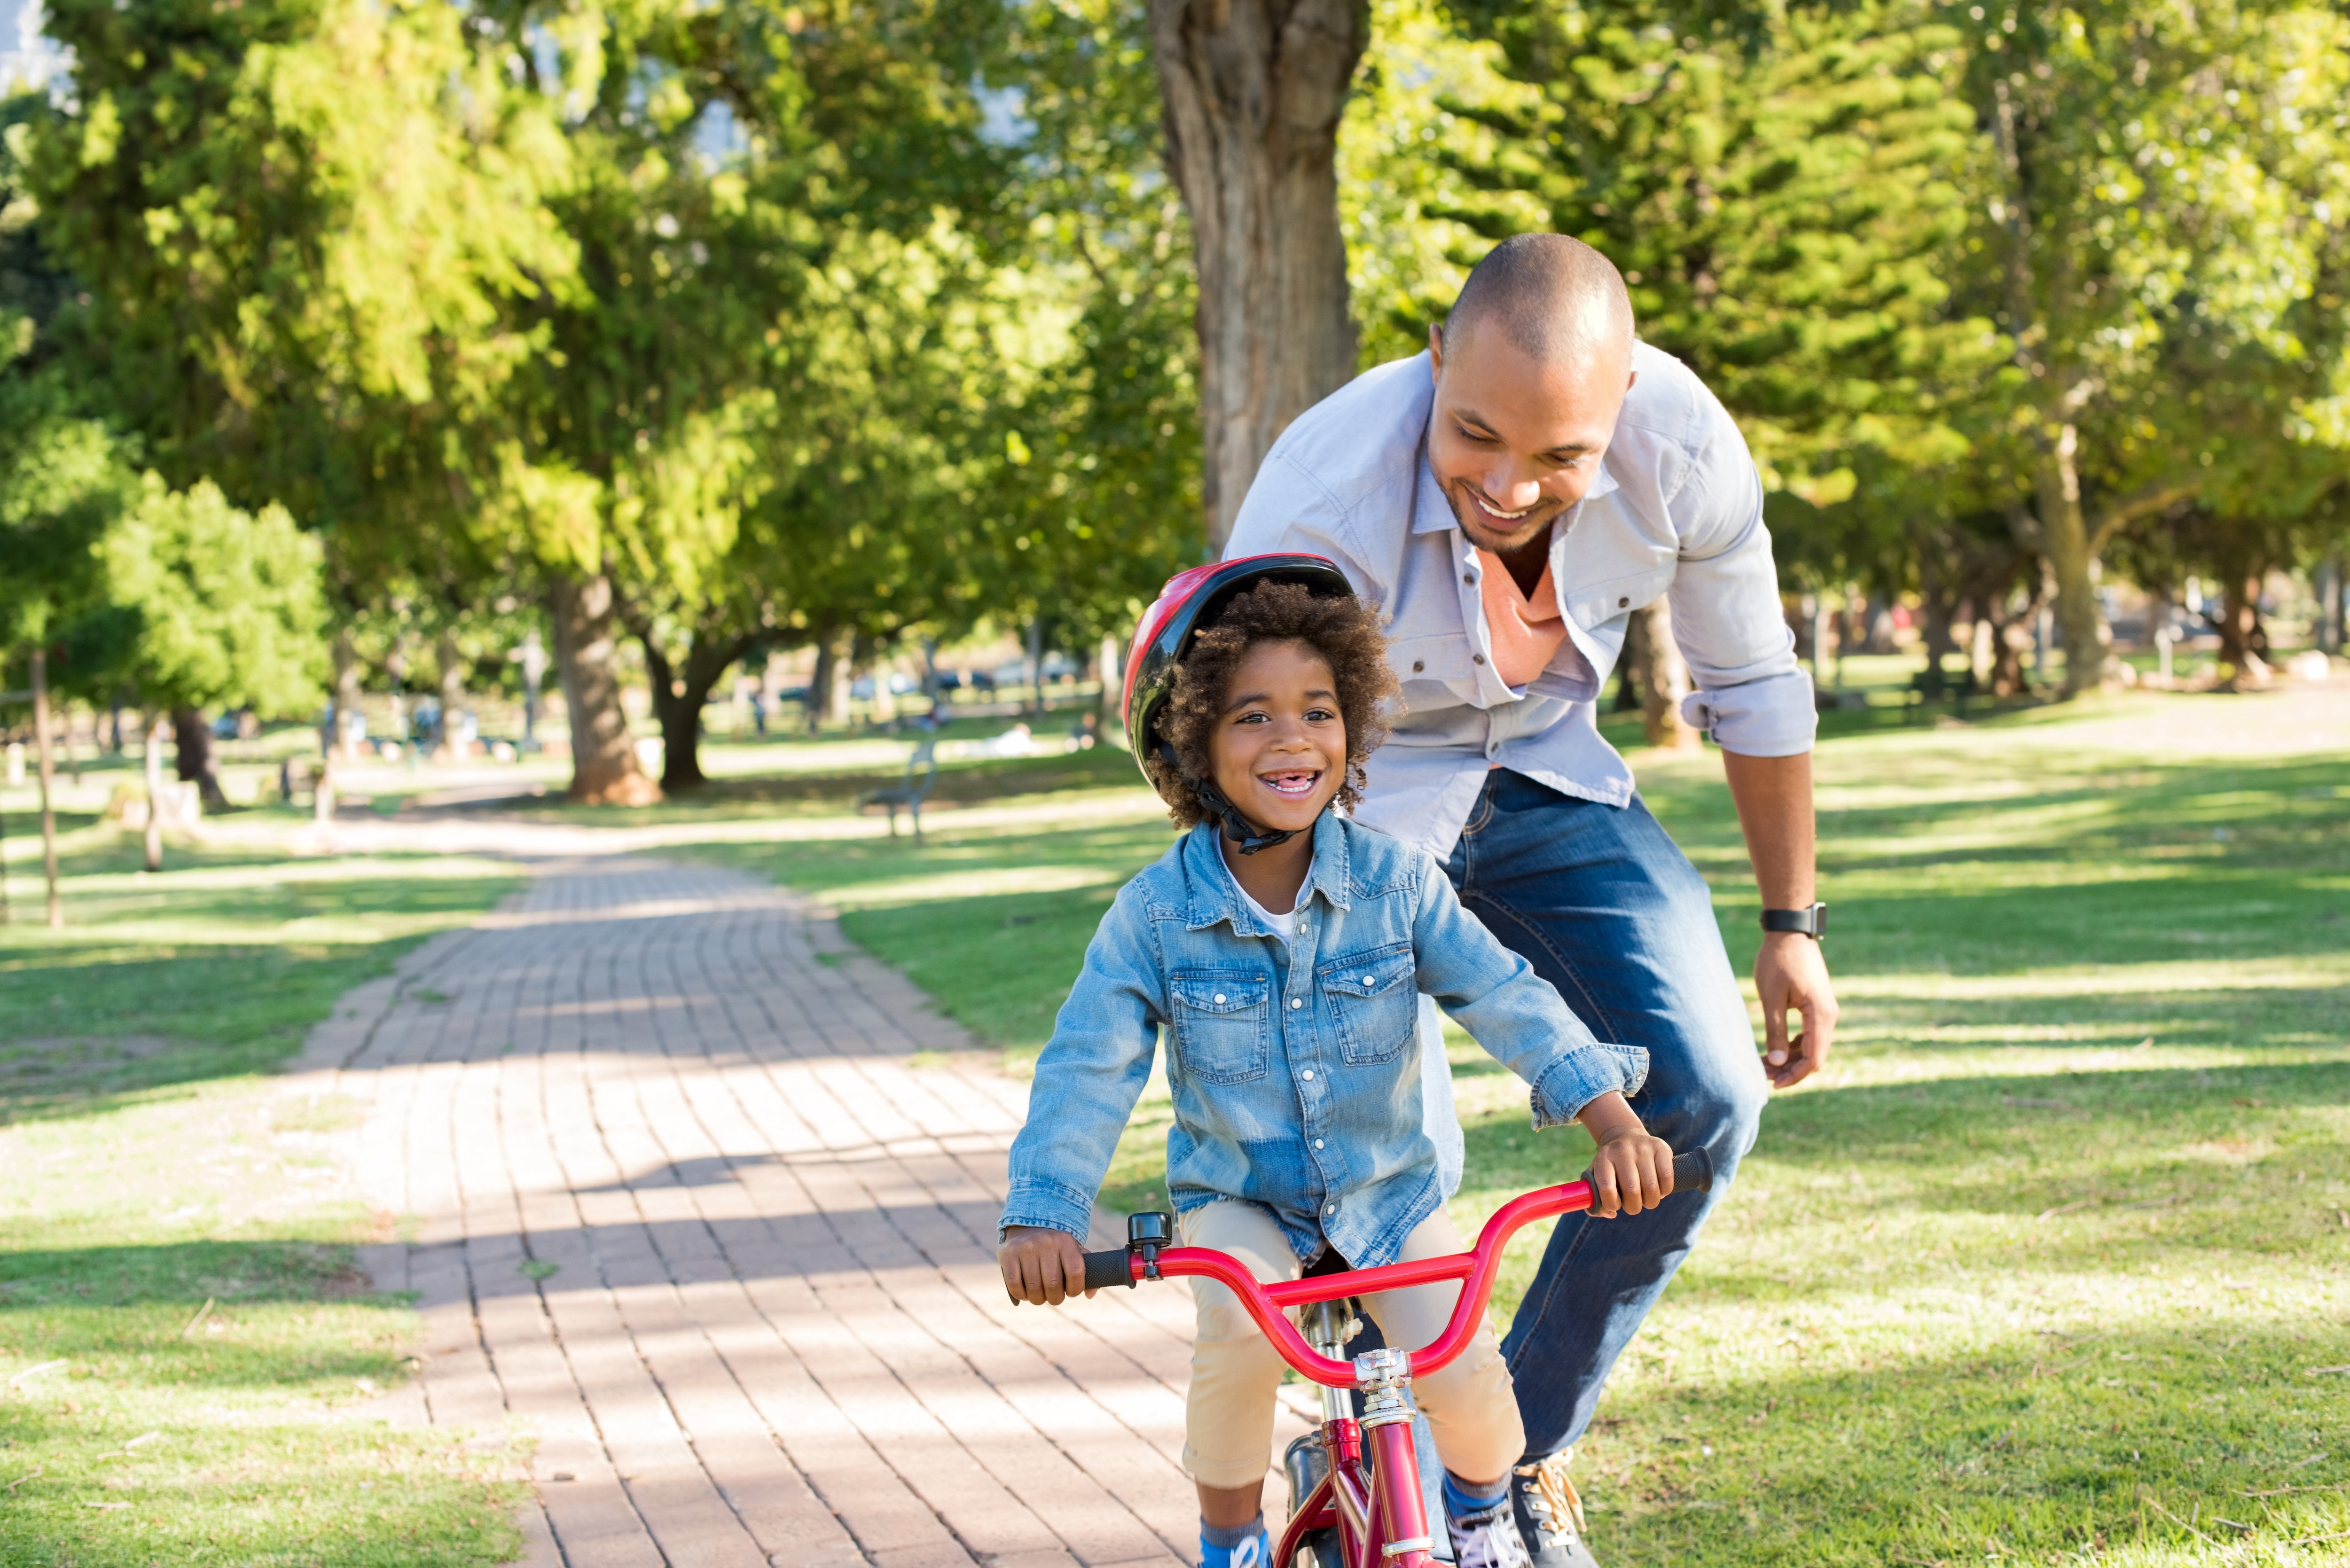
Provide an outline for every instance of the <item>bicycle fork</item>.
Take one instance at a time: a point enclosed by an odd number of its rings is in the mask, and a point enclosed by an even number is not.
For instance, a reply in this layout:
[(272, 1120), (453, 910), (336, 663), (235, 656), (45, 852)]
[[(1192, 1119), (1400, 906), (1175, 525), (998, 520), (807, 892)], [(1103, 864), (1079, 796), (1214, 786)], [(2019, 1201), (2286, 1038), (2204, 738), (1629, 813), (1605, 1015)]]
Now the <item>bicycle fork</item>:
[[(1354, 1360), (1367, 1403), (1358, 1420), (1348, 1389), (1318, 1385), (1326, 1473), (1292, 1516), (1274, 1558), (1276, 1568), (1291, 1568), (1309, 1533), (1336, 1526), (1341, 1544), (1340, 1568), (1430, 1568), (1433, 1543), (1425, 1511), (1409, 1404), (1403, 1393), (1410, 1379), (1409, 1354), (1381, 1347)], [(1336, 1359), (1357, 1328), (1344, 1302), (1322, 1302), (1305, 1308), (1300, 1326), (1316, 1352)]]

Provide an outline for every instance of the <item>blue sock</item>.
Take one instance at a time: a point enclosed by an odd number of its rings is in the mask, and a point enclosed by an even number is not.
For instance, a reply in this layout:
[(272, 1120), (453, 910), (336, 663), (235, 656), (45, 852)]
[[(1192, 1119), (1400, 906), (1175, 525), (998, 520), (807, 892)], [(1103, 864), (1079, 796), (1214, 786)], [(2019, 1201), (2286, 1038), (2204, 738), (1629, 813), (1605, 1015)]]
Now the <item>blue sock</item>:
[(1458, 1521), (1478, 1517), (1507, 1504), (1510, 1493), (1506, 1480), (1503, 1482), (1500, 1490), (1490, 1496), (1475, 1496), (1468, 1492), (1448, 1469), (1442, 1482), (1442, 1497), (1449, 1519)]
[(1254, 1520), (1240, 1527), (1216, 1527), (1201, 1522), (1202, 1568), (1269, 1568), (1270, 1545), (1261, 1512)]

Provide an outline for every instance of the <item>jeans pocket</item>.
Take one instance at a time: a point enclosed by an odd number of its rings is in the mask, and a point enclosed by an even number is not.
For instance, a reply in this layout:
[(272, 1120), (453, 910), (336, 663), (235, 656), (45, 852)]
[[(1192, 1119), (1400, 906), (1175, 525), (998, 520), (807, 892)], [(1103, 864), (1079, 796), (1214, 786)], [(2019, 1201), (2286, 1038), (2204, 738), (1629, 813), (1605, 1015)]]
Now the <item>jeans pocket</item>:
[(1382, 1064), (1393, 1062), (1417, 1040), (1418, 1009), (1415, 958), (1410, 942), (1401, 942), (1350, 954), (1322, 965), (1316, 972), (1333, 1020), (1343, 1060), (1351, 1064)]
[(1268, 1070), (1269, 983), (1263, 976), (1244, 971), (1190, 971), (1171, 976), (1176, 1046), (1185, 1071), (1202, 1082), (1231, 1085), (1263, 1077)]

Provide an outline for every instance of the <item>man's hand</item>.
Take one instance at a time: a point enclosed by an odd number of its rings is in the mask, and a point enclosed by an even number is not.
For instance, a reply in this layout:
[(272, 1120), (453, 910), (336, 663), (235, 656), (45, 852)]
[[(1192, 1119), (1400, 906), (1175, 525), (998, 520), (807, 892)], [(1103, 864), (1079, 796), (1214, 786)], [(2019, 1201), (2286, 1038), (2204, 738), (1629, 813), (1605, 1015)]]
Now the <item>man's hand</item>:
[(1650, 1136), (1621, 1094), (1611, 1090), (1586, 1106), (1576, 1117), (1598, 1144), (1588, 1178), (1595, 1192), (1590, 1212), (1602, 1219), (1636, 1215), (1656, 1206), (1674, 1190), (1672, 1174), (1673, 1151), (1664, 1140)]
[[(1839, 1011), (1818, 941), (1801, 933), (1766, 932), (1756, 959), (1753, 974), (1764, 1016), (1766, 1075), (1776, 1088), (1787, 1088), (1802, 1081), (1825, 1065)], [(1804, 1028), (1791, 1037), (1786, 1019), (1790, 1010), (1802, 1013)]]
[[(1083, 1289), (1085, 1268), (1082, 1251), (1074, 1238), (1057, 1229), (1009, 1226), (999, 1251), (999, 1262), (1011, 1300), (1039, 1304), (1059, 1304)], [(1083, 1293), (1089, 1300), (1096, 1293), (1087, 1289)]]

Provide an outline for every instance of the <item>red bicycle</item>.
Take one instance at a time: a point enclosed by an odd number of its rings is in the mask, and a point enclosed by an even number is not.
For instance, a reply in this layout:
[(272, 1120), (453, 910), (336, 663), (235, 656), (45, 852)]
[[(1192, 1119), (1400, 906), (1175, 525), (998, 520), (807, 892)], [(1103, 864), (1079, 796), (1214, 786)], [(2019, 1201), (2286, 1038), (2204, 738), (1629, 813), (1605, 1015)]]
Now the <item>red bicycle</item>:
[[(1536, 1220), (1589, 1209), (1595, 1196), (1587, 1179), (1522, 1194), (1491, 1216), (1471, 1252), (1263, 1284), (1236, 1258), (1214, 1250), (1170, 1246), (1173, 1217), (1161, 1211), (1129, 1215), (1127, 1248), (1085, 1254), (1087, 1290), (1177, 1277), (1211, 1277), (1232, 1290), (1288, 1364), (1321, 1387), (1323, 1472), (1307, 1490), (1294, 1469), (1291, 1517), (1272, 1562), (1286, 1566), (1312, 1543), (1316, 1560), (1334, 1568), (1429, 1568), (1432, 1548), (1406, 1392), (1412, 1377), (1442, 1369), (1465, 1349), (1487, 1305), (1503, 1250), (1518, 1230)], [(1349, 1298), (1453, 1279), (1464, 1282), (1455, 1307), (1439, 1339), (1419, 1350), (1373, 1349), (1347, 1361), (1338, 1355), (1358, 1328)], [(1711, 1160), (1701, 1149), (1675, 1157), (1673, 1191), (1703, 1190), (1711, 1184)], [(1284, 1314), (1301, 1307), (1302, 1330)], [(1359, 1417), (1352, 1396), (1364, 1397)]]

